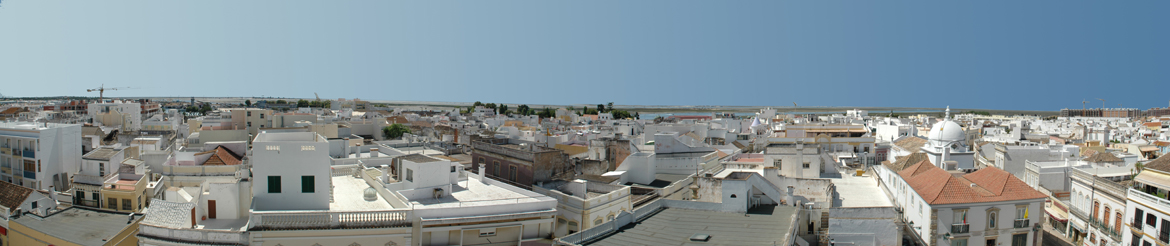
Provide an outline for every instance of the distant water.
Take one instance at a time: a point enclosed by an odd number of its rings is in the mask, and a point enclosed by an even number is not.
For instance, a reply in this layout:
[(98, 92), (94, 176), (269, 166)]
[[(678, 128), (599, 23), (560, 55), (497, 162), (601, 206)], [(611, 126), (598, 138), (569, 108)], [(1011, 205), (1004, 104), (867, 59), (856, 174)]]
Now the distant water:
[[(713, 114), (710, 112), (678, 112), (676, 113), (664, 113), (640, 114), (642, 119), (653, 119), (660, 116), (662, 117), (677, 116), (709, 116)], [(944, 112), (943, 110), (923, 109), (913, 109), (911, 110), (894, 110), (891, 112), (898, 114), (915, 113), (913, 114), (922, 113), (939, 113)], [(840, 114), (845, 114), (845, 109), (840, 111), (830, 111), (808, 112), (776, 112), (780, 115), (791, 114), (815, 114), (819, 115)], [(755, 113), (729, 113), (739, 117), (751, 117), (755, 115)], [(891, 111), (869, 111), (869, 113), (888, 113)]]

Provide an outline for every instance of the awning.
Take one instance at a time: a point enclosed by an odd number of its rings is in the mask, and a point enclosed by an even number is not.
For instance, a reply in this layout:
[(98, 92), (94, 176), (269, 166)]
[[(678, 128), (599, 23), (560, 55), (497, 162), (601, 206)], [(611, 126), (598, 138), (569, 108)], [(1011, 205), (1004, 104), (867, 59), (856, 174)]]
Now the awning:
[(1067, 223), (1068, 221), (1068, 215), (1067, 211), (1062, 210), (1059, 208), (1055, 206), (1049, 206), (1045, 208), (1046, 213), (1054, 219), (1063, 223)]
[(1160, 188), (1158, 189), (1170, 190), (1170, 175), (1166, 175), (1161, 173), (1147, 170), (1138, 174), (1134, 179), (1136, 181), (1149, 186), (1154, 186)]

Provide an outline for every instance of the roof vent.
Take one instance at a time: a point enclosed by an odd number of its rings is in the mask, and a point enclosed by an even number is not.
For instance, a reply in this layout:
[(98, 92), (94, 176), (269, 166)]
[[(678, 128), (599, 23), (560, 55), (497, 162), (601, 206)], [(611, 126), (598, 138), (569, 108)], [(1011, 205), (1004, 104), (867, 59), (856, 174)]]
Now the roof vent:
[(709, 241), (709, 240), (711, 236), (708, 234), (694, 234), (689, 238), (691, 242), (692, 241), (705, 242)]
[(377, 193), (376, 189), (371, 187), (367, 187), (364, 191), (364, 199), (368, 201), (373, 201), (377, 200)]
[(970, 187), (973, 188), (977, 187), (977, 185), (973, 183), (972, 184), (971, 182)]

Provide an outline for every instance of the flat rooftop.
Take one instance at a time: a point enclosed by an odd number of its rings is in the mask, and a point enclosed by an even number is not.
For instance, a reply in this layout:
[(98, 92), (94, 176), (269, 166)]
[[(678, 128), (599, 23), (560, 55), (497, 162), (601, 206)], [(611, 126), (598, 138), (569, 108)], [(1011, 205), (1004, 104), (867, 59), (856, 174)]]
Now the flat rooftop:
[(39, 122), (0, 122), (0, 129), (8, 129), (31, 130), (42, 130), (72, 126), (80, 126), (77, 124), (71, 124), (49, 123), (47, 124)]
[(352, 211), (375, 210), (389, 210), (394, 208), (380, 194), (375, 201), (368, 201), (364, 199), (364, 193), (366, 189), (371, 187), (362, 179), (348, 176), (339, 176), (331, 178), (333, 185), (333, 202), (329, 203), (329, 211)]
[[(589, 243), (588, 245), (644, 245), (651, 242), (656, 245), (792, 245), (788, 240), (794, 236), (789, 234), (796, 215), (796, 208), (785, 206), (761, 206), (746, 213), (736, 213), (668, 208), (638, 223), (632, 223), (619, 229), (614, 233)], [(710, 234), (710, 239), (706, 242), (689, 240), (695, 234)]]
[(832, 207), (883, 207), (894, 206), (886, 194), (880, 187), (875, 179), (870, 175), (876, 175), (873, 173), (866, 173), (865, 176), (853, 176), (855, 173), (843, 173), (840, 178), (834, 178), (830, 179), (834, 185), (839, 198), (833, 202)]
[[(104, 245), (105, 241), (115, 236), (129, 225), (129, 215), (122, 213), (98, 211), (75, 207), (71, 207), (47, 217), (42, 220), (30, 215), (23, 216), (13, 221), (50, 236), (81, 245)], [(134, 215), (135, 220), (142, 219), (142, 214)]]
[[(523, 202), (533, 202), (538, 200), (527, 195), (519, 193), (494, 185), (485, 184), (474, 178), (468, 178), (467, 180), (458, 182), (452, 186), (451, 195), (436, 199), (432, 198), (412, 200), (408, 201), (417, 207), (421, 205), (428, 208), (437, 207), (457, 207), (471, 205), (482, 205), (509, 204)], [(503, 184), (502, 182), (491, 180), (496, 184)]]

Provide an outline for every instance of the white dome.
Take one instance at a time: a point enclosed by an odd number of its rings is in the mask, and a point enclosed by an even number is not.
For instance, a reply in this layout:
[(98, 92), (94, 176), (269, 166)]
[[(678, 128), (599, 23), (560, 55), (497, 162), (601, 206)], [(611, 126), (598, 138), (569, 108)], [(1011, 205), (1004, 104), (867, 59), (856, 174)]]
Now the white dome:
[(953, 121), (947, 120), (935, 124), (930, 131), (928, 136), (930, 140), (945, 142), (956, 141), (962, 142), (966, 139), (965, 134), (961, 126)]

